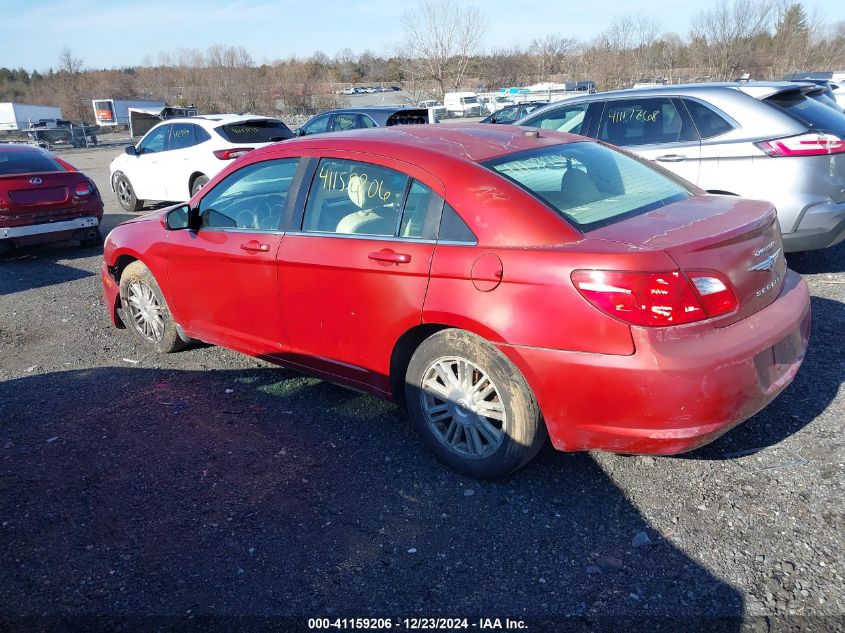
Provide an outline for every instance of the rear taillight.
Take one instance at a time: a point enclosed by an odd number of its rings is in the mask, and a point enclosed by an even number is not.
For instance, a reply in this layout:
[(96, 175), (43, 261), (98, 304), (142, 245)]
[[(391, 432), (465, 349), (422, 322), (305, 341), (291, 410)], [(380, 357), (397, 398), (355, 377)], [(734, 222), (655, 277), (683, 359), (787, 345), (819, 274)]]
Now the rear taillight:
[(89, 196), (94, 190), (94, 184), (90, 181), (78, 182), (74, 191), (74, 195), (77, 197), (82, 197)]
[(604, 313), (634, 325), (653, 327), (678, 325), (711, 318), (732, 312), (737, 306), (736, 299), (726, 280), (716, 273), (706, 272), (691, 273), (689, 280), (679, 271), (652, 273), (617, 271), (575, 270), (570, 278), (582, 296)]
[(223, 150), (217, 150), (213, 152), (215, 156), (219, 159), (224, 160), (230, 160), (238, 158), (246, 154), (255, 148), (242, 147), (240, 148), (234, 148)]
[(754, 144), (770, 157), (811, 156), (845, 153), (845, 141), (834, 134), (814, 133), (796, 136), (758, 142)]
[(738, 303), (735, 295), (726, 279), (709, 271), (705, 272), (686, 272), (687, 276), (692, 282), (708, 318), (724, 315), (733, 312), (737, 307)]

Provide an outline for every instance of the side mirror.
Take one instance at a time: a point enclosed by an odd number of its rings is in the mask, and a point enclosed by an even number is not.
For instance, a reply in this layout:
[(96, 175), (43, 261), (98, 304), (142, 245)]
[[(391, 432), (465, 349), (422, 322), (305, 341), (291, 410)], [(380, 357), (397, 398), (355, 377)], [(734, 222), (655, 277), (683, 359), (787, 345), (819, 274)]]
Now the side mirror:
[(191, 228), (191, 209), (187, 204), (174, 208), (165, 215), (165, 226), (167, 230), (182, 230)]
[(135, 146), (134, 145), (130, 145), (125, 148), (125, 153), (131, 156), (135, 156), (139, 154), (138, 153)]
[(304, 133), (302, 128), (296, 128), (294, 131), (294, 136), (297, 137), (304, 136)]

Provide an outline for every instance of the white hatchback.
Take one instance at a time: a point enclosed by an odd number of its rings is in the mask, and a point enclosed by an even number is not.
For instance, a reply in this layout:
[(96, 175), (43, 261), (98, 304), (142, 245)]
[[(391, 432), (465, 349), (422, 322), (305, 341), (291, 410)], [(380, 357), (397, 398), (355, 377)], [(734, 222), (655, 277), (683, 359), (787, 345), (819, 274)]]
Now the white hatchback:
[(231, 161), (254, 149), (294, 137), (292, 131), (279, 119), (250, 115), (220, 114), (168, 119), (154, 126), (137, 145), (128, 146), (125, 151), (110, 163), (111, 185), (122, 208), (128, 211), (139, 211), (146, 201), (162, 201), (183, 202), (188, 200)]

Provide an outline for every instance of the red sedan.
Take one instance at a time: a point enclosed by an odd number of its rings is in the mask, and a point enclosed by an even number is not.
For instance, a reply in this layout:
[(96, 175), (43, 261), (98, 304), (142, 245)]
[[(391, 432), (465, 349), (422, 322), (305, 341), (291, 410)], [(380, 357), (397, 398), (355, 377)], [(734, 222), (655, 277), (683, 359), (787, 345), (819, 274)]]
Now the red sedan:
[(793, 380), (807, 348), (810, 316), (808, 286), (785, 263), (775, 211), (769, 203), (708, 194), (635, 157), (582, 137), (506, 126), (458, 125), (365, 130), (296, 139), (249, 153), (215, 178), (189, 203), (120, 224), (106, 240), (102, 278), (106, 304), (115, 326), (128, 326), (149, 349), (170, 353), (194, 339), (221, 345), (390, 399), (406, 406), (427, 445), (441, 461), (466, 474), (487, 479), (517, 470), (534, 456), (548, 435), (559, 450), (602, 449), (626, 453), (669, 454), (696, 449), (760, 410)]
[(0, 254), (18, 246), (78, 239), (84, 247), (99, 245), (101, 241), (99, 225), (103, 215), (103, 204), (98, 191), (92, 180), (71, 165), (49, 152), (33, 146), (0, 143)]

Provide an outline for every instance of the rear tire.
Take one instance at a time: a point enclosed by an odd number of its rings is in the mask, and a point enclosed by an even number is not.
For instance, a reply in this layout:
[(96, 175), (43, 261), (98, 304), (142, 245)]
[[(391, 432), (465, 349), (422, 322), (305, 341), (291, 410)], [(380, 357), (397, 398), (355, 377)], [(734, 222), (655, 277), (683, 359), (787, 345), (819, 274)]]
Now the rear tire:
[(408, 411), (426, 444), (441, 462), (463, 474), (480, 479), (494, 479), (514, 472), (529, 462), (541, 448), (546, 438), (546, 433), (537, 402), (524, 377), (508, 358), (484, 339), (463, 330), (447, 329), (433, 335), (421, 343), (411, 358), (406, 374), (406, 399)]
[(185, 347), (187, 343), (180, 338), (177, 327), (157, 282), (147, 267), (141, 261), (134, 261), (125, 268), (120, 279), (120, 298), (123, 312), (122, 319), (125, 324), (146, 348), (161, 354), (177, 351)]
[(136, 212), (142, 209), (144, 201), (138, 199), (129, 180), (124, 174), (120, 174), (115, 180), (115, 190), (120, 206), (125, 210), (131, 212)]

